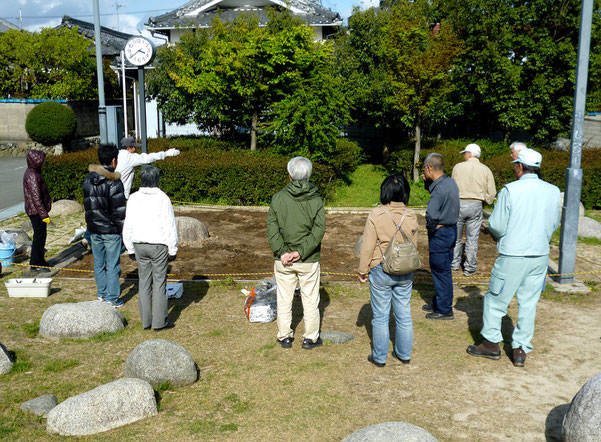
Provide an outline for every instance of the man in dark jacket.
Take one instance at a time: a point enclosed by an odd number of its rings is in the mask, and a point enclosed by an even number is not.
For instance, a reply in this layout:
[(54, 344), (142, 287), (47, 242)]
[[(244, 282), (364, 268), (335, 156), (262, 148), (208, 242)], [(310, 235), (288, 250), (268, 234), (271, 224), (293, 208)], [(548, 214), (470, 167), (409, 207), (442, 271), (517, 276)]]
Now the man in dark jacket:
[(268, 240), (275, 259), (274, 270), (277, 286), (277, 319), (278, 329), (277, 340), (283, 348), (291, 348), (295, 331), (291, 330), (292, 310), (292, 303), (296, 286), (300, 284), (305, 330), (302, 348), (309, 349), (322, 345), (322, 341), (319, 336), (320, 316), (318, 308), (320, 300), (319, 292), (320, 280), (320, 255), (321, 241), (325, 233), (325, 214), (323, 202), (316, 187), (308, 181), (312, 171), (312, 164), (307, 158), (296, 157), (289, 161), (287, 169), (289, 174), (290, 183), (273, 196), (267, 218), (267, 228)]
[(31, 269), (35, 271), (48, 272), (47, 268), (49, 265), (44, 258), (44, 251), (47, 234), (47, 224), (51, 223), (48, 212), (51, 210), (51, 198), (45, 181), (41, 174), (41, 170), (45, 159), (45, 153), (37, 150), (29, 150), (27, 153), (27, 168), (24, 174), (23, 181), (24, 200), (25, 210), (31, 221), (34, 233), (31, 249), (30, 260)]
[(98, 157), (101, 165), (90, 165), (88, 174), (84, 181), (84, 203), (87, 228), (91, 235), (91, 243), (94, 260), (94, 272), (98, 299), (108, 303), (115, 307), (121, 307), (124, 303), (119, 299), (120, 291), (119, 277), (121, 273), (120, 266), (120, 258), (122, 243), (122, 232), (125, 215), (126, 203), (123, 185), (120, 179), (120, 174), (114, 171), (117, 164), (118, 148), (113, 144), (101, 144), (98, 149)]

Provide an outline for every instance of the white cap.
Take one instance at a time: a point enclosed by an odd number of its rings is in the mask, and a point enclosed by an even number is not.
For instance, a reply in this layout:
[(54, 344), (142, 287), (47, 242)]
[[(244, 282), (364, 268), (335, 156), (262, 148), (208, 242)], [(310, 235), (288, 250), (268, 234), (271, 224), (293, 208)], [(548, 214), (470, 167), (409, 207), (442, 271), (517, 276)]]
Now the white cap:
[(542, 155), (538, 152), (530, 148), (526, 148), (519, 151), (517, 160), (511, 161), (511, 163), (521, 163), (525, 165), (536, 167), (540, 167), (542, 160)]
[(481, 154), (481, 148), (476, 144), (472, 143), (467, 145), (464, 150), (459, 153), (471, 152), (474, 157), (479, 158)]

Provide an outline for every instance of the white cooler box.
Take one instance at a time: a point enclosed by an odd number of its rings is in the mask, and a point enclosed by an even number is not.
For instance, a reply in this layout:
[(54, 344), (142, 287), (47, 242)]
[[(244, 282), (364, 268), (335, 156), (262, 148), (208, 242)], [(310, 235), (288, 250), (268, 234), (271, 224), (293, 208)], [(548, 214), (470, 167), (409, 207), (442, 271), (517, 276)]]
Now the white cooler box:
[(48, 297), (51, 289), (52, 278), (20, 278), (18, 279), (10, 279), (5, 282), (9, 297)]

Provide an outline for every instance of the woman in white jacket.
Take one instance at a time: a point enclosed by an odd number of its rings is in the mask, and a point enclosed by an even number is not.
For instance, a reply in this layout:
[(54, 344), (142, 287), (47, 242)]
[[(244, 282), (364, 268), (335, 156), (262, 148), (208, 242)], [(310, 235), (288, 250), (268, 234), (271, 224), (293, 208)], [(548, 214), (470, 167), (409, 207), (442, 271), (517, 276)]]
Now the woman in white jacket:
[(174, 213), (172, 205), (168, 196), (158, 188), (159, 182), (159, 171), (155, 166), (145, 165), (140, 170), (141, 187), (138, 192), (131, 195), (128, 201), (123, 231), (123, 241), (131, 258), (138, 261), (139, 287), (139, 308), (142, 321), (142, 325), (145, 330), (152, 328), (156, 331), (173, 328), (175, 324), (168, 322), (168, 304), (166, 290), (166, 285), (168, 262), (174, 260), (178, 249), (177, 245), (178, 239)]

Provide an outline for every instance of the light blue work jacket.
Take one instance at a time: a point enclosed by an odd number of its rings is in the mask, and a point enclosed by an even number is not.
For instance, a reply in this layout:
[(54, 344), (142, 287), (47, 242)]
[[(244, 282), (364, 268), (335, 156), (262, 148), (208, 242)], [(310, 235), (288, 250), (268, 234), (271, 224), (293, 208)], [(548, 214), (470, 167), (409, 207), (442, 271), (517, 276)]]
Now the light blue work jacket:
[(501, 190), (498, 195), (498, 200), (489, 219), (489, 230), (498, 240), (497, 249), (500, 255), (521, 256), (537, 256), (549, 254), (549, 243), (552, 235), (559, 225), (560, 219), (560, 192), (557, 187), (540, 179), (533, 173), (523, 174), (520, 179), (507, 184)]

